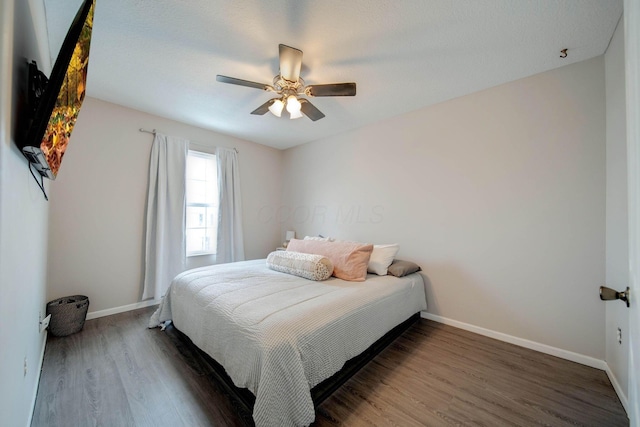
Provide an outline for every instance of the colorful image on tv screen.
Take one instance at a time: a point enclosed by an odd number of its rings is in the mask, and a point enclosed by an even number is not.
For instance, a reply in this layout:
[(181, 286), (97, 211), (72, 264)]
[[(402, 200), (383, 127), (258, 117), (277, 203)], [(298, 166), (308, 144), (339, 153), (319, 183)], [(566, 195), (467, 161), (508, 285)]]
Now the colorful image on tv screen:
[(93, 21), (94, 3), (91, 7), (83, 26), (81, 34), (77, 42), (62, 85), (57, 98), (55, 106), (51, 115), (40, 147), (46, 158), (54, 177), (56, 176), (85, 95), (86, 81)]

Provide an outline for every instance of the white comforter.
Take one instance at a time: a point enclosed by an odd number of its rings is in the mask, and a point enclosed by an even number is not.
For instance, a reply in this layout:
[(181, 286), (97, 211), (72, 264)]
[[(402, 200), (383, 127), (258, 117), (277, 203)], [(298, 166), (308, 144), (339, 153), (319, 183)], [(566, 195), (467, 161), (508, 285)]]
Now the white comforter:
[(413, 314), (426, 308), (423, 278), (417, 273), (402, 278), (370, 275), (365, 282), (349, 282), (334, 278), (320, 283), (268, 269), (263, 259), (206, 267), (187, 271), (177, 276), (150, 322), (151, 328), (169, 319), (199, 347), (222, 365), (237, 387), (247, 388), (256, 396), (253, 417), (257, 426), (309, 425), (316, 416), (309, 389), (340, 370), (346, 361), (358, 355), (387, 332)]

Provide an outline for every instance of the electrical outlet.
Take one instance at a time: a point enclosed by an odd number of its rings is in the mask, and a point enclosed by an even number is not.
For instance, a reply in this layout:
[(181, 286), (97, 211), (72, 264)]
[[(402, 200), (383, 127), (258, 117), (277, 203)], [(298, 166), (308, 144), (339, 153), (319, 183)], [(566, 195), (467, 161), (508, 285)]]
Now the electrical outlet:
[(617, 338), (618, 344), (622, 345), (622, 332), (620, 327), (618, 327), (617, 330)]
[[(39, 323), (40, 331), (41, 333), (45, 331), (48, 327), (50, 322), (51, 316), (51, 314), (50, 314), (45, 317), (45, 318), (40, 320)], [(40, 312), (40, 316), (41, 318), (41, 314)]]
[(26, 376), (28, 371), (27, 358), (25, 355), (24, 362), (24, 376)]

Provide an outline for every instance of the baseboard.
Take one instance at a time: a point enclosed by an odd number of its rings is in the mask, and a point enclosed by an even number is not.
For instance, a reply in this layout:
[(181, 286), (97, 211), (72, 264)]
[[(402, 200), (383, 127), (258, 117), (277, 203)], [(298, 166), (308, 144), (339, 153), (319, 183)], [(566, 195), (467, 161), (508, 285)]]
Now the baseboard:
[(421, 317), (472, 332), (485, 336), (537, 351), (605, 371), (609, 368), (604, 360), (600, 360), (592, 357), (569, 351), (532, 341), (495, 331), (451, 319), (422, 311)]
[(102, 310), (87, 313), (86, 319), (89, 320), (102, 317), (120, 313), (159, 304), (160, 300), (148, 300), (136, 303), (118, 307)]
[(628, 416), (629, 412), (628, 404), (628, 400), (625, 392), (620, 385), (617, 379), (613, 373), (608, 365), (607, 366), (605, 371), (612, 385), (618, 396), (620, 401)]
[(31, 426), (37, 397), (37, 393), (39, 388), (40, 376), (42, 369), (48, 333), (46, 329), (43, 334), (41, 349), (42, 348), (40, 355), (38, 366), (37, 377), (38, 377), (35, 385), (31, 402), (31, 407), (29, 413), (29, 417), (26, 426), (29, 427)]

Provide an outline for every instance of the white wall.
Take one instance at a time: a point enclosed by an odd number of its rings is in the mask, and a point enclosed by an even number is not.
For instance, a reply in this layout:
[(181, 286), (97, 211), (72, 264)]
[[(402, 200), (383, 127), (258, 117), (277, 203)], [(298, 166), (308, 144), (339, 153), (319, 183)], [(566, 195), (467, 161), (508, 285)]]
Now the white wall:
[[(627, 187), (627, 165), (625, 85), (624, 30), (623, 19), (621, 19), (605, 55), (606, 85), (606, 285), (617, 290), (625, 290), (629, 281)], [(622, 302), (606, 302), (606, 360), (614, 379), (617, 390), (622, 400), (626, 400), (628, 388), (628, 356), (629, 352), (628, 315), (628, 308)], [(617, 327), (622, 329), (622, 345), (617, 342)]]
[(83, 294), (90, 298), (90, 312), (120, 307), (138, 302), (142, 293), (144, 248), (144, 226), (149, 158), (153, 135), (139, 132), (138, 128), (157, 129), (165, 134), (181, 137), (204, 145), (234, 147), (239, 149), (241, 185), (243, 195), (245, 252), (247, 259), (264, 258), (280, 241), (280, 230), (276, 223), (266, 224), (258, 222), (258, 214), (262, 206), (280, 198), (281, 163), (282, 153), (278, 150), (144, 113), (88, 97), (84, 103), (57, 178), (51, 185), (48, 299), (52, 299), (66, 295)]
[(299, 235), (319, 233), (340, 238), (379, 243), (400, 242), (399, 258), (414, 260), (422, 266), (427, 283), (429, 313), (602, 360), (605, 356), (605, 308), (598, 298), (598, 288), (605, 280), (605, 104), (604, 59), (598, 57), (376, 123), (363, 128), (285, 151), (284, 165), (283, 208), (274, 208), (283, 230), (294, 229)]
[[(27, 425), (30, 419), (39, 377), (39, 372), (46, 335), (39, 332), (39, 312), (45, 313), (46, 262), (48, 205), (28, 170), (27, 162), (15, 145), (17, 107), (20, 84), (26, 80), (24, 73), (27, 59), (35, 59), (46, 70), (47, 59), (41, 55), (42, 39), (38, 39), (37, 29), (42, 29), (43, 6), (41, 0), (25, 1), (3, 0), (0, 4), (0, 95), (0, 347), (0, 424), (10, 427)], [(23, 373), (25, 360), (27, 364), (27, 374)]]

